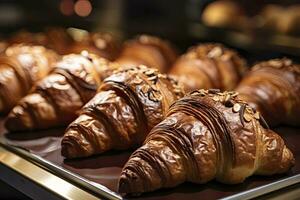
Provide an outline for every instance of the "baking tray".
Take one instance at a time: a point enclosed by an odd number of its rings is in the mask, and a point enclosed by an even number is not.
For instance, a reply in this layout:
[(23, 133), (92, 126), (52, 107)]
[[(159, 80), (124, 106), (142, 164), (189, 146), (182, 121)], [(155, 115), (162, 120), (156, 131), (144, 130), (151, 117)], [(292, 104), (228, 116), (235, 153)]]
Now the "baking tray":
[[(3, 126), (3, 119), (0, 119), (0, 145), (8, 150), (17, 154), (57, 176), (62, 178), (82, 188), (87, 191), (100, 197), (111, 199), (119, 199), (123, 198), (116, 192), (118, 178), (122, 168), (129, 157), (132, 151), (111, 151), (104, 154), (87, 158), (68, 160), (64, 160), (60, 153), (60, 144), (64, 128), (41, 131), (7, 134)], [(263, 195), (300, 182), (300, 129), (285, 127), (280, 127), (275, 130), (281, 134), (287, 144), (294, 154), (296, 161), (296, 165), (288, 173), (269, 177), (259, 176), (253, 176), (247, 179), (244, 183), (236, 185), (226, 185), (212, 181), (206, 184), (199, 185), (190, 183), (185, 183), (171, 189), (162, 189), (158, 191), (144, 194), (138, 197), (125, 197), (127, 198), (152, 200), (157, 198), (162, 199), (186, 200), (191, 199), (217, 199), (221, 198), (230, 199), (247, 199)]]

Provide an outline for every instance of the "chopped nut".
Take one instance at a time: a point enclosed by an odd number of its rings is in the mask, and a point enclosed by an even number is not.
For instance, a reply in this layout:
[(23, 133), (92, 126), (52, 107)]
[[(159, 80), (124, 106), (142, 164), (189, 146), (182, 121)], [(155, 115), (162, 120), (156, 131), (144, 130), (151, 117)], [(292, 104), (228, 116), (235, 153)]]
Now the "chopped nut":
[(215, 101), (219, 101), (219, 96), (215, 95), (215, 97), (214, 95), (212, 99)]
[(214, 58), (212, 57), (217, 57), (221, 56), (223, 52), (221, 48), (217, 46), (218, 47), (213, 48), (208, 54), (208, 57)]
[(234, 103), (233, 110), (235, 112), (239, 112), (240, 108), (241, 110), (241, 105), (237, 103), (235, 105)]
[(159, 78), (164, 78), (164, 79), (168, 77), (164, 74), (160, 74), (159, 72), (158, 77)]
[(155, 71), (154, 69), (150, 69), (146, 71), (145, 70), (145, 74), (149, 76), (154, 75)]
[(141, 88), (141, 90), (144, 94), (148, 92), (149, 90), (149, 86), (147, 85), (143, 85)]
[(137, 76), (134, 80), (134, 84), (141, 84), (143, 82), (142, 79)]
[(154, 81), (153, 82), (155, 85), (158, 80), (158, 76), (151, 76), (147, 79), (150, 81)]
[(161, 94), (160, 96), (159, 93), (155, 92), (151, 91), (153, 92), (149, 92), (148, 95), (149, 99), (156, 102), (161, 100), (162, 98)]
[(245, 121), (249, 122), (250, 120), (251, 122), (252, 117), (250, 113), (246, 112), (245, 111), (243, 118), (244, 116)]
[(234, 92), (234, 93), (230, 95), (233, 97), (234, 97), (238, 96), (238, 92)]
[(158, 89), (156, 85), (154, 84), (151, 86), (154, 91), (158, 91)]
[(260, 115), (259, 112), (257, 112), (253, 115), (255, 119), (259, 120), (260, 119)]
[(231, 98), (232, 97), (228, 94), (226, 94), (224, 98), (224, 102), (228, 102)]
[(284, 65), (283, 64), (280, 60), (271, 60), (270, 59), (269, 64), (277, 68), (280, 68)]

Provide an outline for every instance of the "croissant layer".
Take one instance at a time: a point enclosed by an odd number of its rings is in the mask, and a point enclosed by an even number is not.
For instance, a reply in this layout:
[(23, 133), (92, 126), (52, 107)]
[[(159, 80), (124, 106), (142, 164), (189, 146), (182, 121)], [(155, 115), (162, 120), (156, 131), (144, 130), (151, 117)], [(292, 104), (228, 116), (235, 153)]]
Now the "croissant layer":
[(192, 93), (174, 103), (170, 108), (165, 119), (153, 128), (146, 138), (143, 145), (133, 153), (124, 167), (121, 173), (119, 181), (119, 192), (127, 194), (138, 194), (155, 190), (162, 188), (173, 187), (187, 181), (197, 183), (205, 183), (213, 179), (223, 183), (232, 184), (240, 183), (253, 174), (268, 175), (287, 172), (294, 164), (293, 153), (285, 146), (284, 142), (280, 136), (268, 128), (262, 117), (243, 101), (239, 98), (235, 92), (227, 92), (221, 93), (215, 90), (200, 90)]

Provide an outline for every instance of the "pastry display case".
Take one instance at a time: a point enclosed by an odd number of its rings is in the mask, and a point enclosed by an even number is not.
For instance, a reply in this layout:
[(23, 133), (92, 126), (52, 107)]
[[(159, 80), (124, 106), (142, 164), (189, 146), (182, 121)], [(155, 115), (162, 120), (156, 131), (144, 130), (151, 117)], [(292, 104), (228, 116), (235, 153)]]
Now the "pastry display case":
[[(299, 113), (300, 69), (299, 65), (300, 37), (297, 26), (300, 21), (297, 2), (238, 1), (171, 1), (105, 0), (98, 1), (84, 0), (62, 0), (44, 1), (36, 2), (4, 1), (0, 3), (0, 10), (8, 15), (0, 15), (1, 44), (0, 67), (0, 186), (0, 194), (6, 199), (185, 199), (298, 199), (300, 195), (300, 140)], [(239, 92), (220, 92), (233, 89)]]

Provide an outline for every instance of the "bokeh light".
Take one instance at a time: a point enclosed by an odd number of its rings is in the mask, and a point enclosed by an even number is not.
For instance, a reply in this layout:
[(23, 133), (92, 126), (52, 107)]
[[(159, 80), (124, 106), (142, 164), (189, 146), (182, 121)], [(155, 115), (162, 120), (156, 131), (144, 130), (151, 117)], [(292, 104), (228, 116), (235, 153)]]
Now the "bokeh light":
[(76, 14), (82, 17), (86, 17), (87, 16), (91, 13), (92, 9), (92, 6), (89, 0), (78, 0), (75, 4), (75, 8), (74, 6), (75, 12)]
[(60, 3), (59, 7), (62, 14), (65, 15), (69, 16), (73, 14), (74, 12), (74, 4), (73, 0), (62, 0)]

